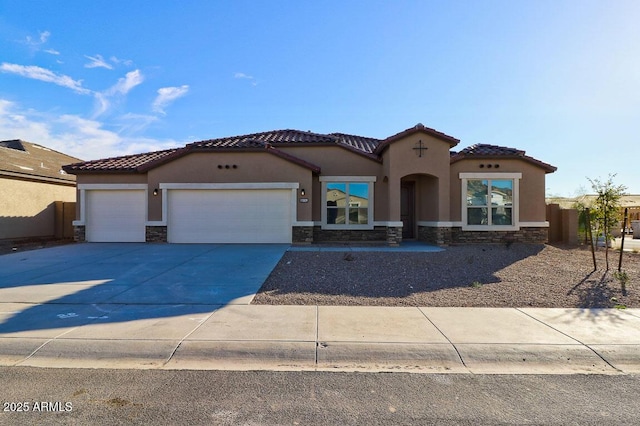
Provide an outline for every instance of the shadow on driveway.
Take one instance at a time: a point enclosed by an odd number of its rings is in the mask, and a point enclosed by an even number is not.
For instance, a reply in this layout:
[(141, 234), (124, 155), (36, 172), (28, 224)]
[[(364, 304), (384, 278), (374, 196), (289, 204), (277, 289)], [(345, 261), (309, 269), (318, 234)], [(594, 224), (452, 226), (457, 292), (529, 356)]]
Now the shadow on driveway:
[(209, 313), (227, 304), (248, 304), (289, 246), (281, 244), (248, 245), (216, 244), (183, 245), (175, 244), (141, 244), (84, 243), (0, 256), (0, 337), (11, 337), (18, 333), (29, 336), (54, 337), (68, 329), (88, 324), (99, 324)]

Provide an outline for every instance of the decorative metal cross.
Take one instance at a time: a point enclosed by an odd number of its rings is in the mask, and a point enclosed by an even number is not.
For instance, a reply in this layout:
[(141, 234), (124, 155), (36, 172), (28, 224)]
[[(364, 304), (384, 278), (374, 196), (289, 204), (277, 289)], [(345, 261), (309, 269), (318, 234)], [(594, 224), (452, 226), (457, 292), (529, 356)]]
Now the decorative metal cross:
[(424, 146), (422, 141), (420, 139), (414, 148), (411, 149), (415, 150), (418, 156), (418, 157), (422, 157), (423, 151), (427, 151), (425, 150), (429, 149), (425, 146)]

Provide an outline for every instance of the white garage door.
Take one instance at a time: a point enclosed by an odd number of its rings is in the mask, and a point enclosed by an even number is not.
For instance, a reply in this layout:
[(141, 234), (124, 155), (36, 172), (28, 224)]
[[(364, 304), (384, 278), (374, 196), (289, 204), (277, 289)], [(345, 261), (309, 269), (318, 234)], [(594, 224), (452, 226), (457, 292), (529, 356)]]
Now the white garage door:
[(168, 241), (172, 243), (290, 243), (292, 238), (291, 190), (281, 189), (187, 190), (168, 190), (168, 230)]
[(92, 242), (145, 242), (146, 201), (144, 190), (86, 190), (86, 240)]

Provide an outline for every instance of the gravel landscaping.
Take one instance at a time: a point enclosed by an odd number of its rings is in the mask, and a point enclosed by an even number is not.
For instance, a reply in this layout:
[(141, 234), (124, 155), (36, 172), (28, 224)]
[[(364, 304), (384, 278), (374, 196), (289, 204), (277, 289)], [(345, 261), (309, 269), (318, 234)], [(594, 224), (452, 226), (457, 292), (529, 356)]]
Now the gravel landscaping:
[(596, 253), (598, 270), (594, 271), (591, 252), (588, 248), (563, 247), (547, 245), (514, 244), (510, 245), (472, 245), (447, 247), (444, 251), (434, 253), (380, 252), (287, 252), (254, 298), (253, 304), (290, 305), (346, 305), (480, 307), (560, 307), (571, 308), (640, 307), (640, 253), (624, 252), (623, 270), (628, 278), (625, 285), (613, 273), (617, 271), (619, 252), (611, 249), (609, 256), (610, 270), (605, 273), (604, 249), (600, 248)]

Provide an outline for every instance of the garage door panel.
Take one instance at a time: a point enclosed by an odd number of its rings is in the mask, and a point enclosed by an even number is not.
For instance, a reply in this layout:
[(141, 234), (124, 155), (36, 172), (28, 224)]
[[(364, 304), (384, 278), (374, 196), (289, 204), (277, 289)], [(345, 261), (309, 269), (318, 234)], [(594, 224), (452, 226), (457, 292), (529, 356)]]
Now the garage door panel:
[(176, 243), (291, 243), (291, 190), (273, 190), (261, 189), (259, 190), (170, 190), (168, 196), (168, 241)]
[(146, 203), (145, 191), (139, 190), (91, 190), (86, 192), (86, 240), (92, 242), (145, 242)]

